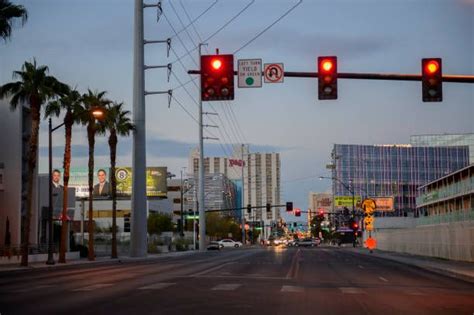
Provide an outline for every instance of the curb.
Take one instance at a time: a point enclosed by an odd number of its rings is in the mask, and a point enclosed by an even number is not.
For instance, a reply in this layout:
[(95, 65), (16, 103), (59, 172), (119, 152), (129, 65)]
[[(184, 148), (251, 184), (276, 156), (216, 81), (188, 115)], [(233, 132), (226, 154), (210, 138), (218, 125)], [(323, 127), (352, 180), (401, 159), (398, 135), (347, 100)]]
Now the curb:
[(116, 259), (109, 258), (105, 259), (100, 259), (92, 261), (84, 260), (72, 260), (68, 263), (64, 264), (58, 264), (57, 262), (53, 265), (40, 264), (35, 266), (31, 265), (27, 267), (21, 267), (15, 264), (14, 263), (11, 269), (7, 267), (4, 269), (0, 267), (0, 276), (23, 273), (34, 271), (43, 271), (64, 270), (76, 268), (86, 268), (90, 266), (114, 265), (117, 264), (140, 263), (146, 264), (168, 258), (178, 257), (196, 254), (200, 251), (186, 251), (182, 252), (167, 253), (143, 257), (136, 257), (120, 256)]
[(406, 259), (388, 256), (383, 255), (383, 253), (393, 253), (386, 251), (380, 252), (380, 250), (376, 251), (372, 254), (368, 252), (364, 251), (359, 251), (350, 249), (350, 252), (360, 254), (377, 258), (384, 259), (412, 266), (413, 267), (433, 273), (461, 280), (472, 283), (474, 283), (474, 277), (463, 273), (457, 272), (451, 270), (429, 266), (414, 261), (410, 261), (410, 259)]

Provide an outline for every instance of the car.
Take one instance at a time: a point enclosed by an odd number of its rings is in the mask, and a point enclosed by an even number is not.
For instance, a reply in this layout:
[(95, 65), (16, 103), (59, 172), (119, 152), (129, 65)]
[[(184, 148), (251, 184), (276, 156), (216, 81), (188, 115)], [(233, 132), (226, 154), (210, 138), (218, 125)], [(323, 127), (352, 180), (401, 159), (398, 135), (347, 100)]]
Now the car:
[(207, 250), (219, 250), (224, 246), (222, 245), (218, 242), (213, 241), (212, 243), (211, 241), (207, 247)]
[(302, 247), (312, 247), (317, 246), (320, 244), (320, 240), (318, 238), (312, 239), (314, 238), (307, 238), (300, 240), (296, 241), (296, 242), (295, 246)]
[(236, 248), (241, 247), (243, 244), (241, 242), (237, 242), (231, 239), (223, 239), (217, 242), (221, 245), (222, 245), (223, 248), (231, 247)]

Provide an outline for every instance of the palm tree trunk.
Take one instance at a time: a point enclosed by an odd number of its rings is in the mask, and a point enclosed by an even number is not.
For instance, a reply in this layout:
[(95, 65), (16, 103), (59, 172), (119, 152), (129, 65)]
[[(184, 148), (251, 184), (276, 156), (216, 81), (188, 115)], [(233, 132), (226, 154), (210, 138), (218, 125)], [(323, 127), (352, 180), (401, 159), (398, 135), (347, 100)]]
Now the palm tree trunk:
[(30, 140), (30, 146), (28, 154), (28, 173), (29, 173), (27, 186), (26, 209), (26, 214), (24, 224), (24, 233), (22, 243), (22, 253), (21, 266), (28, 266), (28, 260), (30, 233), (30, 223), (33, 210), (33, 204), (32, 199), (34, 182), (36, 178), (35, 174), (36, 170), (39, 126), (40, 122), (40, 105), (35, 97), (30, 97), (30, 109), (32, 122), (32, 126)]
[(68, 185), (70, 174), (71, 152), (72, 126), (73, 122), (72, 117), (72, 112), (68, 111), (64, 120), (65, 124), (65, 145), (63, 166), (64, 170), (63, 179), (63, 200), (62, 217), (61, 238), (61, 242), (60, 253), (58, 263), (66, 263), (66, 253), (68, 238), (67, 232), (68, 228), (67, 227), (68, 223), (67, 218), (68, 192)]
[(90, 121), (87, 127), (88, 137), (89, 150), (88, 173), (89, 197), (89, 208), (88, 231), (89, 236), (88, 245), (88, 260), (92, 261), (95, 260), (94, 245), (94, 232), (93, 209), (93, 183), (94, 161), (94, 156), (95, 134), (95, 123)]
[(116, 178), (115, 174), (116, 162), (116, 158), (117, 136), (115, 130), (111, 130), (109, 139), (110, 155), (111, 170), (110, 172), (111, 176), (112, 198), (112, 249), (111, 258), (118, 258), (117, 251), (117, 241), (116, 236), (117, 232), (116, 215), (117, 217), (116, 210)]

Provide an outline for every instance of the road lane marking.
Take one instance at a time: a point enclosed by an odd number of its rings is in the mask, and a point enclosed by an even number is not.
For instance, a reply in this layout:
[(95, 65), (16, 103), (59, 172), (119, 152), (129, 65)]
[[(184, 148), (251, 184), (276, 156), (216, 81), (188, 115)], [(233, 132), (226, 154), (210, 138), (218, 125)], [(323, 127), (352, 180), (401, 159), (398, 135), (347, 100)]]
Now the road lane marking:
[(409, 295), (420, 296), (426, 296), (426, 294), (420, 291), (416, 290), (408, 290), (410, 291), (405, 291), (405, 293)]
[(71, 290), (76, 292), (81, 291), (81, 292), (88, 291), (92, 291), (98, 289), (109, 287), (113, 285), (113, 284), (108, 283), (110, 284), (97, 284), (89, 286)]
[(177, 284), (175, 283), (156, 283), (156, 284), (145, 286), (138, 288), (140, 290), (157, 290), (165, 288)]
[(388, 280), (383, 277), (380, 277), (379, 275), (379, 279), (385, 282), (388, 282)]
[(299, 270), (299, 264), (300, 260), (299, 258), (301, 251), (299, 248), (295, 253), (295, 255), (293, 256), (289, 271), (288, 272), (286, 276), (286, 279), (289, 279), (296, 278), (297, 274)]
[(211, 289), (211, 290), (216, 291), (231, 291), (235, 290), (241, 286), (241, 284), (219, 284)]
[(304, 288), (303, 287), (287, 285), (283, 285), (280, 291), (283, 292), (289, 292), (300, 293), (304, 292)]
[(52, 284), (50, 285), (40, 285), (23, 289), (15, 290), (12, 291), (12, 293), (24, 293), (33, 291), (43, 289), (49, 288), (57, 286)]
[(366, 294), (366, 292), (359, 288), (353, 287), (340, 287), (339, 290), (344, 294)]
[(235, 262), (228, 262), (223, 264), (222, 264), (202, 271), (188, 276), (189, 277), (195, 277), (203, 275), (211, 272), (222, 268), (226, 266), (231, 264), (235, 264)]
[(361, 269), (363, 269), (365, 268), (361, 265), (359, 265), (357, 266)]

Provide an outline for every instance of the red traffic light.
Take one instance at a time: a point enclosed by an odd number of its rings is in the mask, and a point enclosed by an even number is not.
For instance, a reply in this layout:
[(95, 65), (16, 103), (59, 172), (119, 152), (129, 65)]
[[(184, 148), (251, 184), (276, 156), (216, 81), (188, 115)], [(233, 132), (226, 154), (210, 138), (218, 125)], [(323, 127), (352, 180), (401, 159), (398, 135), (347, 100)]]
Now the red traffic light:
[(423, 58), (422, 61), (422, 98), (423, 102), (441, 102), (443, 98), (442, 87), (442, 58)]
[(219, 70), (222, 66), (222, 62), (221, 60), (216, 58), (212, 60), (211, 65), (214, 70)]
[(319, 215), (324, 215), (324, 210), (320, 210), (319, 213)]
[(358, 224), (356, 223), (354, 223), (353, 226), (354, 229), (357, 229), (358, 228)]
[(435, 60), (429, 60), (426, 65), (425, 68), (428, 73), (432, 74), (438, 71), (440, 67), (439, 68), (439, 63)]
[(332, 70), (334, 66), (333, 61), (328, 59), (324, 59), (321, 63), (321, 69), (327, 72), (331, 71)]
[(318, 58), (318, 100), (332, 100), (337, 99), (338, 95), (337, 88), (337, 56), (323, 56)]
[(205, 55), (201, 56), (201, 96), (203, 101), (234, 100), (234, 74), (233, 55), (228, 55)]
[(299, 217), (300, 215), (301, 217), (301, 209), (297, 208), (294, 210), (295, 216)]

